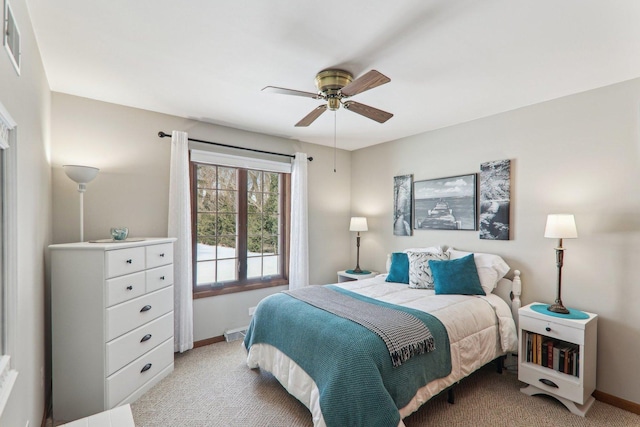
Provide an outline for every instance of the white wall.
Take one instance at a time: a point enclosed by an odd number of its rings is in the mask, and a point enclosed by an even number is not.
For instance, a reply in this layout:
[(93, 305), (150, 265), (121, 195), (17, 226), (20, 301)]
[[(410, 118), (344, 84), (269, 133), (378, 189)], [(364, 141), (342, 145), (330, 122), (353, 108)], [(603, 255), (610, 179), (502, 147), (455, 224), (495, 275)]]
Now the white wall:
[[(129, 227), (131, 236), (165, 236), (167, 231), (170, 140), (157, 137), (158, 131), (185, 130), (193, 138), (290, 154), (300, 150), (315, 158), (308, 166), (309, 204), (310, 278), (312, 283), (336, 282), (336, 272), (348, 267), (349, 250), (350, 184), (350, 152), (338, 150), (337, 173), (333, 173), (333, 149), (327, 147), (263, 135), (58, 93), (54, 92), (52, 106), (53, 228), (54, 244), (79, 240), (79, 200), (76, 184), (67, 178), (62, 168), (63, 164), (80, 164), (101, 168), (97, 178), (88, 184), (84, 199), (84, 240), (109, 237), (110, 226), (121, 225)], [(194, 340), (201, 340), (222, 335), (225, 330), (249, 325), (248, 309), (265, 296), (283, 288), (273, 288), (194, 300)]]
[(40, 425), (44, 411), (46, 366), (45, 357), (45, 327), (48, 310), (45, 303), (46, 249), (51, 239), (51, 181), (48, 155), (49, 143), (50, 93), (24, 0), (13, 0), (11, 4), (21, 37), (21, 76), (17, 75), (3, 46), (0, 50), (0, 100), (17, 124), (17, 146), (12, 148), (17, 150), (17, 211), (18, 221), (17, 225), (18, 251), (8, 256), (17, 258), (17, 304), (15, 308), (16, 318), (10, 320), (8, 327), (14, 331), (16, 339), (9, 349), (14, 367), (18, 372), (18, 378), (0, 422), (1, 426), (24, 426), (29, 421), (31, 426)]
[[(547, 214), (567, 212), (575, 214), (579, 239), (563, 241), (566, 247), (562, 294), (565, 305), (599, 314), (597, 390), (640, 404), (640, 375), (636, 369), (640, 346), (640, 294), (638, 262), (640, 258), (640, 79), (638, 79), (447, 128), (359, 150), (352, 153), (352, 209), (360, 209), (369, 219), (369, 231), (362, 236), (361, 265), (383, 270), (387, 253), (404, 248), (439, 244), (480, 252), (489, 252), (501, 254), (513, 268), (522, 270), (524, 303), (554, 301), (556, 294), (555, 240), (545, 239), (543, 233)], [(415, 231), (412, 237), (392, 236), (393, 176), (413, 173), (415, 181), (478, 172), (482, 161), (512, 159), (512, 241), (480, 241), (476, 231)]]

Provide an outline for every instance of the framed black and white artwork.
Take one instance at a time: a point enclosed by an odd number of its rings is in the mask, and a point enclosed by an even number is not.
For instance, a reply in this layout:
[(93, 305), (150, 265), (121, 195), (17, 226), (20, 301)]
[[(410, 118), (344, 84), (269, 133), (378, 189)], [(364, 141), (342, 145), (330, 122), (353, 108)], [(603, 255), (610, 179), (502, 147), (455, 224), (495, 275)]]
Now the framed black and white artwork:
[(511, 163), (509, 159), (505, 160), (487, 162), (481, 164), (480, 181), (480, 220), (479, 231), (480, 239), (491, 240), (510, 240), (510, 177)]
[(476, 174), (463, 175), (414, 182), (414, 229), (419, 230), (435, 229), (446, 230), (477, 230), (476, 201)]
[(412, 236), (412, 231), (411, 225), (412, 221), (412, 189), (413, 175), (394, 176), (394, 197), (393, 230), (393, 234), (397, 236)]

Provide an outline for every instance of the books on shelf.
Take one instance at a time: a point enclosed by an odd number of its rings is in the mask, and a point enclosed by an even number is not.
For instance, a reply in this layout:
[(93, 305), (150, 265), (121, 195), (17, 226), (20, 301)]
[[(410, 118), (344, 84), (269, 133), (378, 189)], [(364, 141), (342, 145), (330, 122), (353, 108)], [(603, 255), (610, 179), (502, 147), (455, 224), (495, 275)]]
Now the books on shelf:
[(525, 341), (524, 348), (526, 348), (526, 361), (570, 375), (579, 377), (579, 372), (580, 349), (579, 345), (556, 339), (539, 334), (527, 331), (523, 331), (523, 338)]

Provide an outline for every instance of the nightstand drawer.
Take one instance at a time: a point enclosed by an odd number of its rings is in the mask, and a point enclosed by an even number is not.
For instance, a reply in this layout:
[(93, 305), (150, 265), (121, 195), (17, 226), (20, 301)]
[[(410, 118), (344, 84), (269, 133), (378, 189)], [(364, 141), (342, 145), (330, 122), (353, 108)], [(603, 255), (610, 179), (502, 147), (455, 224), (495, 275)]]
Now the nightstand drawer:
[(543, 321), (525, 316), (519, 316), (520, 329), (540, 334), (541, 334), (547, 337), (553, 338), (581, 345), (584, 344), (584, 329), (573, 328), (554, 322), (550, 319), (549, 321)]
[(165, 288), (123, 303), (107, 309), (107, 341), (109, 341), (173, 310), (173, 287), (170, 286)]
[(560, 397), (563, 397), (577, 403), (583, 404), (586, 398), (583, 385), (579, 378), (562, 373), (530, 363), (523, 363), (519, 365), (518, 378), (519, 380)]

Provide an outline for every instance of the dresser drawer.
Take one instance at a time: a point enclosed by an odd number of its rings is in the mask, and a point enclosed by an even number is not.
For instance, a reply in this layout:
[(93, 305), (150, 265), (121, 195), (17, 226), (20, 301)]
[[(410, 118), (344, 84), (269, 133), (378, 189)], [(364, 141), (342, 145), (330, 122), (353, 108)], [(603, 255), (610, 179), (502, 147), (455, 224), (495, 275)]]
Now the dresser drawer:
[(106, 289), (107, 307), (126, 301), (144, 294), (146, 293), (146, 277), (145, 272), (140, 272), (106, 280)]
[(527, 331), (537, 333), (549, 337), (581, 345), (584, 344), (584, 329), (574, 328), (551, 321), (543, 321), (525, 316), (519, 316), (520, 328)]
[(107, 310), (107, 342), (173, 310), (173, 287), (169, 286), (160, 290), (144, 295), (109, 308)]
[(108, 402), (107, 407), (113, 407), (154, 377), (173, 362), (173, 339), (168, 339), (157, 347), (134, 361), (122, 369), (107, 378), (106, 385)]
[(167, 244), (151, 245), (146, 247), (146, 268), (151, 268), (173, 263), (173, 243), (165, 243)]
[(160, 289), (173, 284), (173, 264), (172, 264), (152, 269), (146, 271), (146, 289), (148, 293), (155, 290)]
[(120, 337), (109, 342), (106, 347), (106, 354), (107, 376), (112, 374), (127, 364), (155, 347), (169, 338), (173, 336), (173, 313), (172, 311), (157, 319), (145, 324), (138, 328)]
[(563, 397), (577, 403), (583, 404), (590, 393), (585, 396), (584, 388), (582, 383), (578, 377), (573, 376), (561, 373), (554, 370), (529, 363), (523, 363), (519, 366), (518, 373), (518, 379), (557, 396)]
[(107, 278), (110, 278), (145, 270), (145, 247), (133, 247), (135, 248), (120, 249), (116, 250), (106, 251), (106, 266)]

